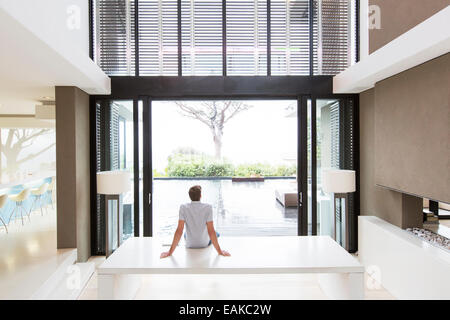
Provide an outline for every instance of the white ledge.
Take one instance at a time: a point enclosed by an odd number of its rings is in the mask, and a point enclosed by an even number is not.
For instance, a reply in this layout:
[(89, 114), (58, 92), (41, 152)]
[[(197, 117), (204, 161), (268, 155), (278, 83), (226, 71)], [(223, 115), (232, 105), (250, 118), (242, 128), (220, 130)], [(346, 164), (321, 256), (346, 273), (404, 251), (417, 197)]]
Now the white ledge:
[[(37, 28), (21, 15), (17, 7), (8, 2), (0, 0), (0, 28), (5, 31), (0, 33), (0, 39), (3, 51), (0, 50), (0, 68), (2, 72), (0, 79), (4, 92), (12, 91), (18, 88), (23, 88), (28, 91), (32, 88), (41, 88), (59, 86), (75, 86), (90, 94), (110, 94), (111, 90), (110, 79), (86, 53), (67, 39), (61, 39), (43, 29)], [(19, 4), (23, 6), (24, 2)]]
[(450, 52), (450, 6), (447, 7), (376, 51), (364, 59), (337, 75), (333, 79), (333, 92), (337, 94), (340, 93), (359, 93), (374, 87), (375, 83), (428, 61)]

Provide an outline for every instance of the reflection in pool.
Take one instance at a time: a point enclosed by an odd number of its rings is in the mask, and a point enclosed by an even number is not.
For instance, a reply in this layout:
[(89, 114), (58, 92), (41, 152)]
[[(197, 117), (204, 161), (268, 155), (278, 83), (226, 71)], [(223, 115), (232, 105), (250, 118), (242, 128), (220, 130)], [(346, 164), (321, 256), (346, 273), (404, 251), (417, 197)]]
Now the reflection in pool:
[(189, 201), (188, 190), (192, 185), (202, 185), (202, 202), (213, 204), (214, 223), (217, 230), (224, 236), (288, 236), (297, 235), (297, 208), (284, 208), (275, 198), (275, 188), (296, 190), (296, 179), (267, 179), (263, 182), (233, 182), (229, 180), (159, 180), (155, 179), (153, 183), (153, 201), (154, 235), (161, 237), (171, 237), (177, 226), (179, 205)]

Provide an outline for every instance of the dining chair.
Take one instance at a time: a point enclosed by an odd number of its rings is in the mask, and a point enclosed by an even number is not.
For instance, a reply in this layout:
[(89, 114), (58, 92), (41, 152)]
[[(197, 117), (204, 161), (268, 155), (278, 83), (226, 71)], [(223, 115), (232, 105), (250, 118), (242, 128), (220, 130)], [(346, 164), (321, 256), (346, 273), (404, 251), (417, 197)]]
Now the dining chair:
[(26, 217), (27, 215), (30, 221), (30, 217), (29, 213), (27, 214), (26, 210), (24, 207), (24, 203), (28, 198), (30, 194), (30, 189), (26, 188), (27, 189), (23, 189), (20, 193), (13, 195), (9, 195), (9, 199), (14, 202), (15, 206), (10, 216), (8, 224), (9, 224), (13, 216), (17, 216), (17, 213), (20, 212), (22, 222), (22, 226), (24, 223), (23, 216), (24, 212)]
[(52, 175), (50, 184), (49, 184), (47, 193), (49, 194), (51, 203), (52, 209), (54, 209), (54, 203), (56, 200), (55, 192), (56, 188), (56, 177)]
[(44, 204), (43, 199), (45, 202), (45, 195), (46, 195), (49, 188), (49, 183), (45, 183), (40, 186), (41, 187), (35, 188), (30, 190), (31, 193), (35, 198), (30, 210), (31, 211), (35, 208), (36, 204), (39, 204), (39, 208), (41, 212), (41, 216), (43, 216), (43, 206), (48, 214), (47, 205), (48, 204)]
[(7, 234), (8, 232), (8, 230), (7, 225), (3, 219), (1, 215), (2, 212), (6, 204), (8, 199), (8, 195), (6, 194), (0, 196), (0, 221), (3, 225), (6, 231)]

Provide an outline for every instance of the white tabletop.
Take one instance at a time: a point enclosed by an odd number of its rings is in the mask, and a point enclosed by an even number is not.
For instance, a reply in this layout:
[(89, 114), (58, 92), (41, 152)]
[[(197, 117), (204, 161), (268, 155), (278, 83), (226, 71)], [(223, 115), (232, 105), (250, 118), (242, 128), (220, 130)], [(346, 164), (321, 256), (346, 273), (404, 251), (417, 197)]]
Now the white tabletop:
[(364, 267), (351, 255), (328, 236), (290, 237), (220, 237), (219, 242), (221, 247), (231, 253), (231, 257), (219, 256), (212, 245), (203, 249), (188, 249), (183, 246), (179, 246), (171, 257), (160, 259), (161, 252), (168, 251), (169, 247), (163, 245), (159, 239), (150, 237), (130, 238), (107, 259), (101, 265), (98, 270), (98, 274), (197, 274), (218, 273), (227, 274), (302, 273), (335, 273), (364, 272)]

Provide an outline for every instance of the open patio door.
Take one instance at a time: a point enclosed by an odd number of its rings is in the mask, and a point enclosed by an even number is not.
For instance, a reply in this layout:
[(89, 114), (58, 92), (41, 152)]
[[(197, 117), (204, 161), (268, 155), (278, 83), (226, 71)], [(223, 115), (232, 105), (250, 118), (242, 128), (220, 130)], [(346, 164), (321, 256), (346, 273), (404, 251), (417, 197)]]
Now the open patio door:
[(298, 97), (297, 104), (297, 129), (298, 135), (297, 142), (298, 140), (297, 155), (297, 168), (298, 202), (298, 236), (304, 236), (308, 235), (308, 179), (307, 181), (308, 173), (308, 158), (307, 154), (308, 148), (308, 131), (307, 127), (308, 103), (311, 100), (306, 96)]
[[(302, 97), (299, 121), (303, 123), (299, 127), (302, 135), (298, 143), (304, 143), (301, 148), (303, 162), (299, 164), (300, 172), (306, 175), (306, 179), (301, 179), (299, 183), (305, 184), (299, 190), (304, 190), (301, 216), (306, 222), (308, 235), (328, 235), (332, 237), (336, 236), (336, 241), (343, 246), (346, 242), (350, 252), (355, 252), (357, 247), (357, 216), (359, 212), (359, 173), (358, 148), (359, 144), (358, 137), (358, 101), (355, 96), (347, 95), (331, 95), (316, 97)], [(326, 192), (322, 189), (322, 172), (327, 169), (356, 170), (356, 192), (348, 195), (348, 215), (346, 220), (345, 210), (338, 205), (334, 211), (333, 200), (333, 195)], [(302, 227), (302, 232), (306, 231)]]
[(153, 237), (153, 176), (152, 153), (152, 102), (151, 98), (147, 96), (143, 96), (141, 99), (143, 108), (142, 113), (143, 118), (142, 125), (143, 129), (142, 138), (143, 152), (142, 159), (143, 163), (142, 174), (142, 195), (143, 217), (143, 237)]

